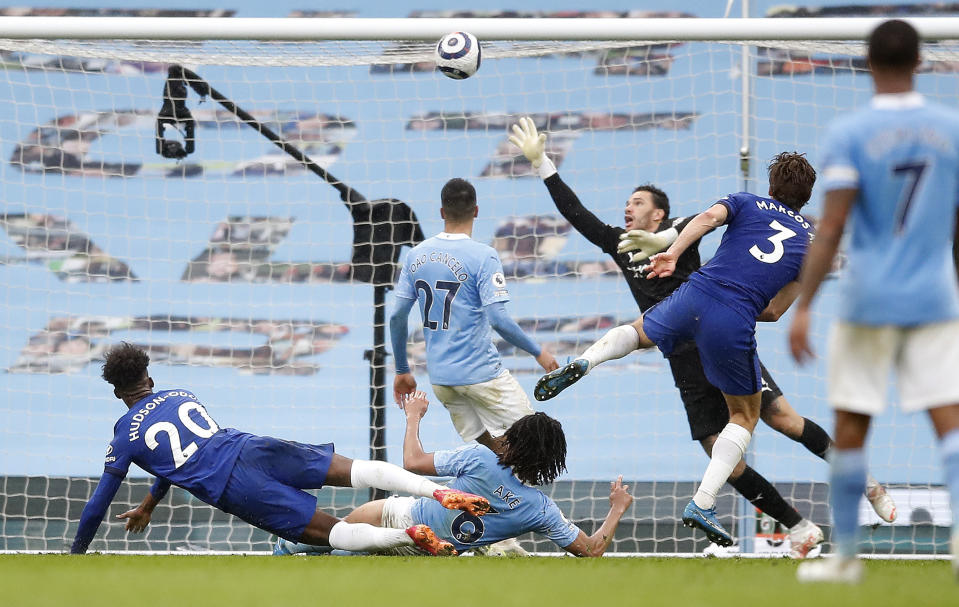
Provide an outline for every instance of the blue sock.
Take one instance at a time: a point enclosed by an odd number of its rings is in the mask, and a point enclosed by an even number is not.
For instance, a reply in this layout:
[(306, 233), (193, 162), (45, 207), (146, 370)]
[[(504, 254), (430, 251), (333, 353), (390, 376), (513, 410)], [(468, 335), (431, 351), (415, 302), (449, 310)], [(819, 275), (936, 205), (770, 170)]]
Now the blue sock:
[(867, 471), (865, 454), (862, 449), (841, 450), (834, 448), (831, 454), (830, 485), (830, 501), (834, 522), (832, 537), (841, 558), (853, 558), (857, 555), (858, 532), (859, 528), (858, 519), (859, 503), (865, 489)]
[(959, 429), (955, 429), (946, 434), (942, 439), (940, 445), (943, 457), (944, 473), (946, 483), (950, 496), (951, 507), (953, 515), (953, 525), (954, 533), (959, 533)]

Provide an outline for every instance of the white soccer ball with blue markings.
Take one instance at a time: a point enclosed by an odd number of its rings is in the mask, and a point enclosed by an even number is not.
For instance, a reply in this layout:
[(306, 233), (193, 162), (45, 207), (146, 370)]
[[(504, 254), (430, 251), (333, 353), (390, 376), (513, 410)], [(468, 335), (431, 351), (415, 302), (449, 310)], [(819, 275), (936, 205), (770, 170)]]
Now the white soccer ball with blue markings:
[(481, 51), (480, 44), (476, 37), (469, 33), (460, 31), (448, 34), (439, 41), (435, 50), (434, 59), (438, 70), (448, 77), (457, 80), (470, 77), (479, 69), (481, 62)]

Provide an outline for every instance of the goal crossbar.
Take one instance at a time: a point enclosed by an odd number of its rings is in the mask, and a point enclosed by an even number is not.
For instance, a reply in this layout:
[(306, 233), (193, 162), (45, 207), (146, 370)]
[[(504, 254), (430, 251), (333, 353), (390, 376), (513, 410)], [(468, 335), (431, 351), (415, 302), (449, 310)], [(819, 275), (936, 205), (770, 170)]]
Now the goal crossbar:
[[(507, 18), (429, 18), (415, 19), (393, 18), (201, 18), (69, 17), (0, 17), (0, 38), (19, 39), (62, 39), (265, 40), (290, 41), (321, 40), (434, 40), (451, 31), (466, 30), (484, 40), (701, 40), (728, 41), (765, 40), (862, 40), (883, 18), (847, 18), (837, 19), (803, 18), (794, 19), (644, 18), (624, 19), (612, 18), (578, 19), (547, 18), (539, 19)], [(953, 38), (959, 30), (959, 18), (936, 17), (908, 19), (924, 39)]]

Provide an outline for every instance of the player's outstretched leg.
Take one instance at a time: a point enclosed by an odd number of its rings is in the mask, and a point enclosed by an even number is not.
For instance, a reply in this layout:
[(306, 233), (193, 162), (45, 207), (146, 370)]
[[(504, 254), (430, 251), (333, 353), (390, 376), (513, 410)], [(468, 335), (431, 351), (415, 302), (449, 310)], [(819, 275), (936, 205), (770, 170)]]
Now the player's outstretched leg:
[(718, 521), (716, 517), (715, 508), (705, 509), (698, 507), (692, 499), (684, 509), (682, 519), (684, 526), (692, 528), (698, 528), (705, 532), (710, 541), (724, 547), (732, 546), (733, 542), (733, 538), (723, 527)]
[[(642, 343), (639, 332), (641, 329), (633, 325), (622, 325), (610, 330), (599, 340), (593, 344), (580, 356), (565, 366), (551, 372), (540, 379), (534, 390), (534, 397), (541, 402), (552, 398), (587, 374), (592, 368), (606, 361), (621, 358), (640, 347)], [(643, 347), (651, 346), (652, 342), (647, 339)]]
[(482, 516), (489, 512), (490, 508), (490, 503), (486, 498), (452, 488), (441, 488), (433, 491), (433, 496), (444, 508), (464, 511), (475, 516)]
[(543, 401), (551, 399), (586, 375), (589, 368), (588, 360), (581, 358), (577, 358), (568, 364), (541, 377), (534, 388), (534, 398), (539, 401)]
[(456, 556), (457, 552), (451, 543), (441, 539), (426, 525), (420, 524), (408, 528), (404, 531), (413, 541), (417, 548), (435, 556)]

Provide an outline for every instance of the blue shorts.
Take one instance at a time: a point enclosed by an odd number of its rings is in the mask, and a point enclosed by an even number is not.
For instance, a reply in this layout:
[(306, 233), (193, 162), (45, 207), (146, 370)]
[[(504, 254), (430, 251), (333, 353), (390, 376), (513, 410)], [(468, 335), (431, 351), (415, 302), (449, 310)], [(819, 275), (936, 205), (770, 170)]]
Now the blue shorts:
[(694, 340), (699, 351), (704, 373), (709, 382), (728, 395), (745, 395), (757, 393), (762, 389), (760, 364), (756, 349), (755, 330), (755, 321), (751, 322), (735, 310), (691, 285), (685, 282), (666, 299), (647, 310), (643, 317), (644, 332), (657, 346), (667, 358), (677, 346), (685, 341)]
[(255, 435), (246, 442), (237, 458), (229, 480), (218, 502), (217, 507), (253, 525), (291, 541), (298, 541), (316, 511), (316, 497), (303, 489), (318, 489), (323, 486), (334, 452), (333, 444), (312, 445)]

